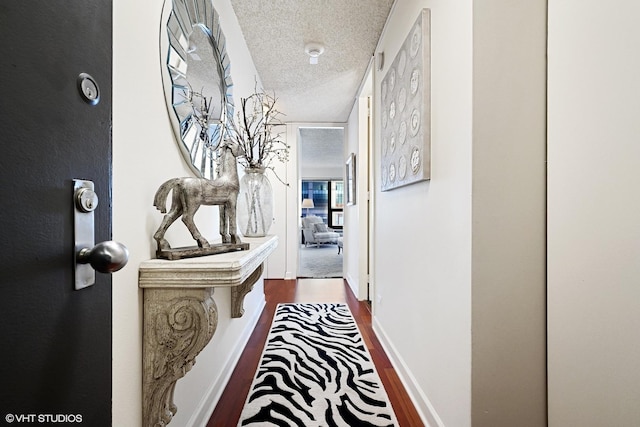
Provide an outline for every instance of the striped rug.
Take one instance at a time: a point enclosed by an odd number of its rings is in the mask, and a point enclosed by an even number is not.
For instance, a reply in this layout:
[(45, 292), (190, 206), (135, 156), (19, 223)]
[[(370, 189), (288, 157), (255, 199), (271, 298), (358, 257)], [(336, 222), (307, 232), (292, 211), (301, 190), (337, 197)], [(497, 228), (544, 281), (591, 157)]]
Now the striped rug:
[(306, 304), (280, 304), (277, 308), (264, 350), (239, 422), (238, 426), (298, 426), (302, 427), (361, 426), (398, 426), (397, 420), (362, 337), (347, 305), (339, 303)]

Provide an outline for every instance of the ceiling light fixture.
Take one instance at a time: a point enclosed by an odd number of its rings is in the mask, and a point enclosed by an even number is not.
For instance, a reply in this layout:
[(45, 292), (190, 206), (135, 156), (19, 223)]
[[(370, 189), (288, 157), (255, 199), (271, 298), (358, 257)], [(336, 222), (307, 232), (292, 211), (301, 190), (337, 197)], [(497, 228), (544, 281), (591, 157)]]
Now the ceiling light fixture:
[(305, 47), (305, 52), (310, 58), (309, 60), (310, 64), (314, 64), (314, 65), (318, 63), (318, 57), (323, 53), (325, 49), (323, 45), (318, 43), (308, 43)]

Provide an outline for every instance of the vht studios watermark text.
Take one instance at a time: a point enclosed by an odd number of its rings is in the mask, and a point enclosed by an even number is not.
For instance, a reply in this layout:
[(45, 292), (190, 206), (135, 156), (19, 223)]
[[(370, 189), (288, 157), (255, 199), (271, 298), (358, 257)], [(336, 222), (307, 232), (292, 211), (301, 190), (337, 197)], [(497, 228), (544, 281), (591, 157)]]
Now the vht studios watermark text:
[(82, 423), (82, 415), (78, 414), (6, 414), (5, 419), (6, 423)]

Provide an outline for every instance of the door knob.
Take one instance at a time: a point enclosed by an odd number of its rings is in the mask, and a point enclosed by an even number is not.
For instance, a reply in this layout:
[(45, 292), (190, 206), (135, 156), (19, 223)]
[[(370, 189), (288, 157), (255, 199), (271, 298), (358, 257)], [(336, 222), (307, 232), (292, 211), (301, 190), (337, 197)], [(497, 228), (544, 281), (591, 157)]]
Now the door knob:
[(96, 245), (92, 248), (83, 248), (78, 251), (77, 256), (77, 262), (81, 264), (89, 264), (97, 271), (103, 273), (112, 273), (118, 271), (127, 264), (129, 255), (128, 249), (121, 243), (114, 241), (104, 241)]
[(95, 283), (95, 271), (103, 273), (111, 273), (119, 270), (126, 265), (129, 255), (128, 249), (122, 244), (114, 241), (104, 241), (94, 246), (94, 212), (98, 206), (99, 200), (92, 181), (75, 179), (74, 184), (73, 202), (74, 208), (74, 245), (75, 289), (79, 290), (91, 286)]

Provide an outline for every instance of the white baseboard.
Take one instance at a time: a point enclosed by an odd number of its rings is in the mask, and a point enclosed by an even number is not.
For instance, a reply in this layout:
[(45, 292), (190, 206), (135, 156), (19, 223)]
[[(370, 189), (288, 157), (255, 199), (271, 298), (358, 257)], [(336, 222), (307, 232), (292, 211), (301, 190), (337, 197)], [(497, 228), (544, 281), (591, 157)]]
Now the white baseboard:
[(446, 427), (436, 412), (433, 406), (418, 384), (415, 378), (395, 348), (377, 319), (378, 318), (372, 317), (373, 329), (383, 348), (405, 388), (421, 419), (426, 427)]
[(362, 300), (361, 296), (360, 296), (358, 291), (357, 286), (354, 285), (354, 283), (358, 283), (354, 281), (352, 276), (348, 273), (346, 273), (344, 277), (352, 291), (354, 295), (358, 300)]
[(185, 427), (205, 427), (209, 420), (221, 396), (224, 391), (237, 364), (252, 334), (266, 304), (264, 298), (256, 310), (252, 310), (253, 316), (250, 320), (233, 350), (228, 358), (221, 371), (221, 375), (214, 381)]

